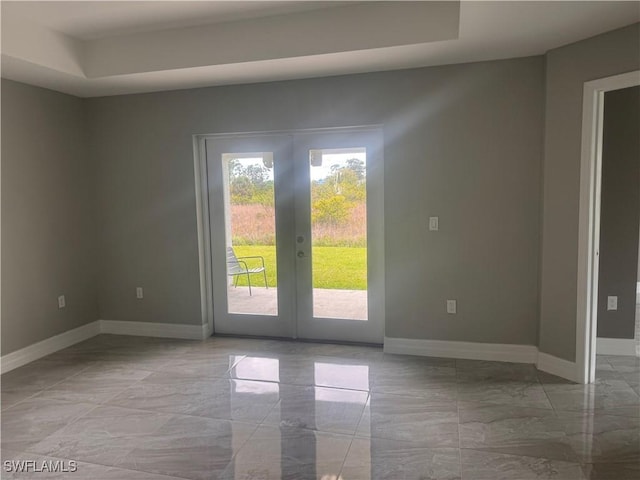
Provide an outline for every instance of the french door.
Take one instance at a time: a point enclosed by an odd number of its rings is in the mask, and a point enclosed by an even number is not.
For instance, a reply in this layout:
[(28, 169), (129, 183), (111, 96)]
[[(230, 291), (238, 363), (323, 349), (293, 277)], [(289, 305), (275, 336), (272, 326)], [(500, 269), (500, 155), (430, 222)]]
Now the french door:
[(382, 136), (378, 129), (362, 128), (270, 134), (208, 136), (206, 141), (214, 304), (214, 329), (218, 333), (375, 343), (382, 343), (384, 318), (383, 190)]

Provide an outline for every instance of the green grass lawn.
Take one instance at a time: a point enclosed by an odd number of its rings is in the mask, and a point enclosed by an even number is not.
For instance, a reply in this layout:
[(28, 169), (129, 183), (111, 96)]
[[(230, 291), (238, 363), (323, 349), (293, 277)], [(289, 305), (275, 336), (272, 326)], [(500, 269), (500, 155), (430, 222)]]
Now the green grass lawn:
[[(367, 290), (366, 263), (366, 248), (336, 247), (313, 247), (313, 288), (363, 290)], [(268, 286), (276, 287), (276, 265), (275, 246), (253, 245), (233, 246), (237, 257), (250, 256), (263, 256), (265, 261)], [(252, 275), (252, 283), (259, 286), (263, 285), (262, 275)], [(256, 267), (260, 264), (259, 260), (247, 260), (249, 268)], [(237, 285), (247, 285), (246, 277), (241, 277)]]

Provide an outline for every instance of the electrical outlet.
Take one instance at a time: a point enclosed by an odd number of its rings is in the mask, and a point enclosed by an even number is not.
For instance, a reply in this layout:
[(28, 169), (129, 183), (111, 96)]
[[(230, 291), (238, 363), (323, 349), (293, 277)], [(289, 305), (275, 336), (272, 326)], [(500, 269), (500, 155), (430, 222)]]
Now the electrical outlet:
[(457, 301), (455, 300), (447, 300), (446, 305), (448, 315), (449, 314), (456, 314), (457, 312)]
[(432, 231), (438, 231), (439, 229), (439, 217), (435, 216), (436, 217), (429, 217), (429, 230)]
[(57, 301), (58, 299), (58, 308), (61, 309), (66, 307), (66, 300), (64, 295), (59, 295)]
[(137, 299), (142, 299), (144, 296), (143, 292), (143, 288), (141, 287), (137, 287), (136, 290), (136, 295)]
[(616, 296), (608, 296), (607, 299), (607, 310), (612, 311), (614, 311), (618, 309), (618, 297)]

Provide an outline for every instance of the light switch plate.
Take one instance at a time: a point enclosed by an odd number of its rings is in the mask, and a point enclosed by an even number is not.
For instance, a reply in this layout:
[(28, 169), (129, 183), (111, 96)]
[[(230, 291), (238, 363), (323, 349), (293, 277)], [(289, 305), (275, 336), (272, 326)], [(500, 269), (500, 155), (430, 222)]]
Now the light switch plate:
[(143, 288), (141, 287), (137, 287), (136, 290), (136, 298), (138, 299), (142, 299), (144, 295), (143, 292)]
[(446, 305), (448, 314), (456, 314), (457, 312), (457, 301), (455, 300), (447, 300), (447, 304)]
[(439, 217), (435, 216), (436, 217), (429, 217), (429, 230), (432, 231), (438, 231), (439, 229)]
[(64, 295), (60, 295), (57, 300), (58, 300), (58, 308), (61, 309), (66, 307), (66, 300)]
[(607, 299), (607, 310), (610, 311), (614, 311), (618, 309), (618, 297), (616, 296), (608, 296)]

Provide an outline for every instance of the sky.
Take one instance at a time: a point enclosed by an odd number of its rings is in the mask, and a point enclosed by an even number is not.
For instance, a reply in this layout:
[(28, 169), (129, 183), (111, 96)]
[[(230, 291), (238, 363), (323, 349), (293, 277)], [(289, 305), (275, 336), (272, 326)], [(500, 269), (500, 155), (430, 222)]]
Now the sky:
[[(331, 172), (331, 165), (345, 165), (346, 160), (354, 158), (358, 159), (366, 163), (366, 152), (350, 152), (348, 153), (323, 153), (322, 160), (323, 158), (322, 165), (318, 167), (311, 167), (311, 180), (314, 181), (321, 180), (327, 177)], [(254, 165), (263, 165), (262, 158), (257, 157), (255, 158), (242, 158), (238, 160), (243, 166)], [(269, 169), (268, 172), (267, 180), (273, 180), (273, 169)]]

